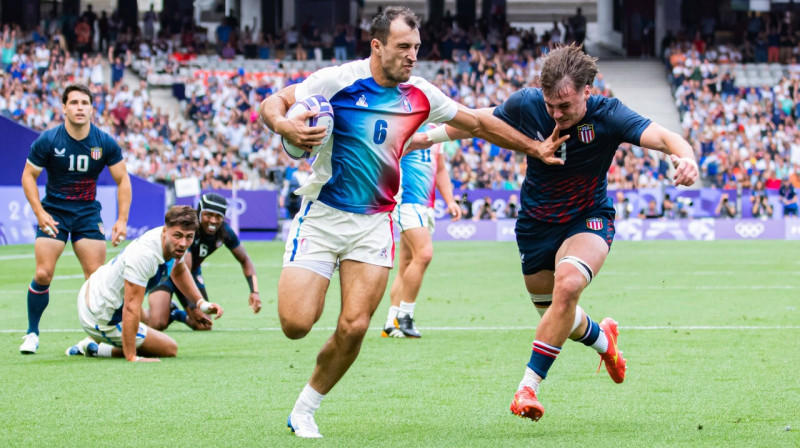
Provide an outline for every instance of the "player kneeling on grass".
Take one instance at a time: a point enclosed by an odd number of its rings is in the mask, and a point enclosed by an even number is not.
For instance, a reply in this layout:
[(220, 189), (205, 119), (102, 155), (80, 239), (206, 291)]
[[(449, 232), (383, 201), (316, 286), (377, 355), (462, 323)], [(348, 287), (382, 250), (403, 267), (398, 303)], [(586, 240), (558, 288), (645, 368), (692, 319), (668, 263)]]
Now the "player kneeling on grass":
[[(195, 284), (204, 298), (208, 300), (207, 294), (201, 271), (201, 263), (216, 250), (223, 245), (229, 249), (239, 263), (250, 288), (249, 305), (255, 314), (260, 311), (261, 305), (255, 268), (243, 245), (234, 231), (224, 220), (227, 207), (226, 199), (218, 194), (208, 193), (202, 196), (198, 206), (197, 213), (199, 220), (199, 227), (184, 262), (191, 274)], [(180, 309), (171, 299), (174, 292), (184, 309), (191, 311), (194, 304), (176, 285), (172, 278), (168, 277), (151, 291), (148, 297), (149, 309), (143, 311), (143, 322), (153, 329), (164, 330), (175, 320), (183, 322), (194, 330), (210, 330), (212, 326), (193, 319), (192, 314)]]
[(211, 321), (207, 313), (221, 317), (223, 311), (220, 306), (203, 299), (183, 261), (184, 255), (192, 243), (198, 226), (196, 210), (187, 206), (176, 206), (170, 208), (165, 217), (165, 225), (151, 230), (132, 242), (112, 260), (102, 266), (88, 278), (80, 290), (77, 300), (78, 312), (82, 327), (89, 336), (66, 350), (67, 356), (78, 355), (109, 357), (124, 357), (131, 362), (155, 362), (161, 357), (174, 357), (177, 353), (177, 343), (162, 332), (150, 328), (140, 322), (142, 304), (145, 293), (163, 281), (167, 276), (171, 276), (176, 285), (186, 292), (196, 307), (191, 310), (192, 318), (211, 326)]

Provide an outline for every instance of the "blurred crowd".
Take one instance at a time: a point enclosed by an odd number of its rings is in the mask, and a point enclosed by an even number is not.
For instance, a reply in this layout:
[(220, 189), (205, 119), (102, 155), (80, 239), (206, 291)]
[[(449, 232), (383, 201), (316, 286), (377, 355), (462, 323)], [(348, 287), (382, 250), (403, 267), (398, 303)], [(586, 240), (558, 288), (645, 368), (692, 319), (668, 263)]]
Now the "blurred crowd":
[[(228, 16), (215, 32), (216, 46), (207, 44), (205, 31), (183, 17), (160, 18), (152, 11), (143, 12), (142, 27), (123, 28), (115, 15), (97, 17), (90, 9), (76, 21), (74, 33), (65, 33), (64, 21), (48, 20), (29, 33), (6, 24), (2, 34), (2, 75), (0, 79), (0, 113), (39, 131), (61, 123), (60, 93), (69, 82), (84, 82), (93, 89), (95, 105), (94, 124), (116, 137), (125, 151), (129, 172), (170, 186), (176, 177), (197, 176), (209, 188), (273, 189), (288, 192), (293, 181), (305, 175), (309, 167), (284, 155), (278, 138), (259, 121), (257, 107), (265, 97), (285, 86), (302, 81), (308, 72), (278, 69), (272, 76), (255, 78), (240, 70), (233, 75), (188, 76), (178, 116), (154, 107), (148, 81), (123, 82), (125, 71), (137, 61), (152, 73), (156, 57), (168, 60), (160, 70), (177, 71), (186, 56), (216, 52), (223, 58), (257, 58), (275, 60), (331, 60), (331, 64), (367, 55), (368, 21), (357, 24), (341, 24), (334, 30), (321, 29), (312, 22), (268, 36)], [(777, 28), (792, 36), (792, 48), (777, 51), (778, 60), (787, 62), (785, 77), (775, 86), (738, 87), (729, 66), (750, 57), (745, 45), (715, 44), (701, 28), (692, 41), (681, 33), (662, 42), (685, 135), (698, 154), (705, 185), (723, 188), (751, 188), (760, 180), (767, 189), (779, 189), (784, 179), (800, 187), (800, 134), (795, 123), (800, 113), (800, 50), (790, 26), (763, 18), (754, 39)], [(419, 60), (442, 61), (431, 82), (458, 102), (472, 108), (497, 106), (522, 86), (538, 87), (542, 57), (561, 42), (581, 42), (585, 37), (585, 20), (579, 12), (545, 30), (520, 30), (503, 23), (478, 23), (471, 29), (461, 29), (449, 15), (442, 26), (423, 25)], [(526, 171), (525, 157), (478, 139), (444, 143), (444, 151), (454, 186), (463, 189), (519, 189)], [(609, 189), (632, 189), (670, 185), (668, 161), (659, 153), (626, 144), (619, 147), (609, 172)], [(591, 93), (612, 97), (611, 88), (599, 73)], [(761, 60), (761, 51), (753, 51), (752, 61)], [(767, 61), (774, 54), (767, 46)]]

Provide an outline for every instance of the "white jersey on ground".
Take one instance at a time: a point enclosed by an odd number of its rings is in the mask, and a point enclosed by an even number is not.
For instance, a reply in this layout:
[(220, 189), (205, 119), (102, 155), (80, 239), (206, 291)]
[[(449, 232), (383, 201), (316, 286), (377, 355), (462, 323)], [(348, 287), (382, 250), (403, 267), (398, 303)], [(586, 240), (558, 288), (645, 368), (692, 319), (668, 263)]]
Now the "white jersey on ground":
[(124, 292), (125, 280), (145, 288), (148, 292), (163, 280), (170, 275), (174, 259), (166, 261), (163, 256), (162, 235), (165, 227), (161, 226), (149, 231), (133, 241), (111, 260), (102, 266), (89, 277), (89, 308), (98, 322), (107, 323), (113, 325), (120, 322), (122, 317), (122, 308), (124, 301)]

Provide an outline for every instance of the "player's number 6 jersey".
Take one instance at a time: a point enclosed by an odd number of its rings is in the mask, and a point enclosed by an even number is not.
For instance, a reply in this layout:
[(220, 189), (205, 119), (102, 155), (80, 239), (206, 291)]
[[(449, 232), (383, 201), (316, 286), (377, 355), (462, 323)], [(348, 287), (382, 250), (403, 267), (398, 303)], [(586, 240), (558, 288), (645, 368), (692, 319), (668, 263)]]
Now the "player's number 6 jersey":
[(393, 210), (400, 180), (399, 159), (413, 134), (425, 123), (436, 123), (450, 121), (457, 113), (457, 105), (434, 86), (422, 78), (412, 76), (408, 82), (389, 88), (378, 85), (372, 77), (369, 66), (369, 59), (318, 70), (296, 88), (295, 97), (299, 99), (318, 93), (329, 99), (335, 114), (332, 146), (320, 152), (313, 165), (314, 174), (296, 193), (322, 202), (331, 207), (353, 213), (374, 214)]

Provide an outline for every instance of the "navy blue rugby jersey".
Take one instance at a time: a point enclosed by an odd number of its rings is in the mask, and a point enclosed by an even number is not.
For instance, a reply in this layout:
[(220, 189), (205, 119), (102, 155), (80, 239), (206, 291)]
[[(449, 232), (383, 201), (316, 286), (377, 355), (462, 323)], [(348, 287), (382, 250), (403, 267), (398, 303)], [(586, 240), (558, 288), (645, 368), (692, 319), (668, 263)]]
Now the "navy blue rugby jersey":
[(123, 160), (121, 148), (111, 136), (91, 124), (89, 135), (82, 140), (76, 140), (69, 135), (63, 124), (43, 132), (32, 144), (27, 161), (38, 168), (47, 170), (46, 196), (42, 203), (52, 202), (52, 200), (90, 202), (95, 200), (97, 180), (104, 167), (115, 165)]
[(199, 269), (202, 262), (218, 248), (224, 244), (231, 251), (237, 248), (240, 244), (240, 240), (234, 231), (227, 222), (223, 222), (221, 226), (224, 226), (226, 237), (223, 239), (219, 239), (217, 233), (210, 235), (206, 234), (199, 228), (195, 235), (194, 241), (190, 249), (192, 257), (192, 271), (194, 272)]
[[(556, 154), (566, 161), (563, 165), (548, 165), (537, 158), (528, 156), (526, 178), (521, 190), (520, 219), (528, 218), (551, 223), (565, 223), (582, 216), (586, 212), (598, 207), (611, 206), (607, 194), (607, 173), (618, 146), (624, 142), (638, 145), (643, 132), (651, 122), (630, 109), (617, 99), (597, 95), (589, 97), (586, 115), (575, 125), (561, 132), (561, 136), (569, 134), (569, 138)], [(523, 88), (513, 94), (502, 104), (495, 109), (493, 114), (532, 139), (542, 141), (549, 137), (555, 128), (555, 120), (548, 115), (541, 89), (535, 88)]]

